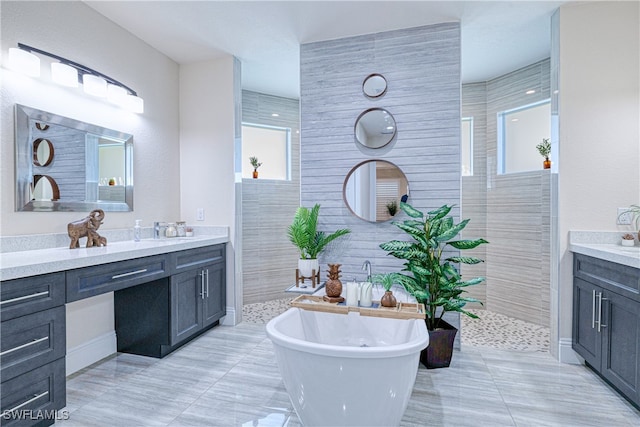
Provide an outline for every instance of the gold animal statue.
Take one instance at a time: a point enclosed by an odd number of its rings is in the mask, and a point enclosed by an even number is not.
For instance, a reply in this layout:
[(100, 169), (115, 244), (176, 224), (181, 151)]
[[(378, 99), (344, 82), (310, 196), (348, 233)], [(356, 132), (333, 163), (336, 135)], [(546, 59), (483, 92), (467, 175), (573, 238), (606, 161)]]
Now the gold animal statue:
[(79, 248), (79, 239), (83, 237), (87, 237), (87, 248), (95, 246), (107, 246), (107, 239), (99, 235), (97, 232), (105, 216), (104, 210), (96, 209), (91, 211), (88, 216), (80, 220), (75, 221), (68, 224), (68, 234), (71, 240), (70, 245), (70, 249)]

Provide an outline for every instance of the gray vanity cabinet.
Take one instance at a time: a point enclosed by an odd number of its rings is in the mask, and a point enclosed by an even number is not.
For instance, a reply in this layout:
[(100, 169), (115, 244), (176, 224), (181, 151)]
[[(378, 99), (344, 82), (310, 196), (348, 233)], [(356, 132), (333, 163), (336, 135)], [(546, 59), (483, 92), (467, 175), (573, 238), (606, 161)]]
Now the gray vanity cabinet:
[(225, 278), (226, 273), (224, 245), (218, 245), (208, 250), (196, 249), (176, 254), (175, 266), (179, 273), (171, 276), (170, 284), (171, 288), (171, 343), (174, 345), (214, 324), (225, 314), (226, 295)]
[(573, 349), (584, 358), (586, 363), (634, 404), (640, 407), (640, 270), (630, 267), (578, 254), (574, 256), (574, 274)]
[(65, 274), (62, 272), (6, 281), (0, 283), (0, 327), (1, 331), (0, 350), (0, 409), (2, 413), (0, 424), (7, 426), (32, 425), (36, 423), (43, 425), (53, 424), (56, 415), (53, 411), (62, 409), (66, 405), (65, 392), (65, 367), (66, 341), (65, 312)]

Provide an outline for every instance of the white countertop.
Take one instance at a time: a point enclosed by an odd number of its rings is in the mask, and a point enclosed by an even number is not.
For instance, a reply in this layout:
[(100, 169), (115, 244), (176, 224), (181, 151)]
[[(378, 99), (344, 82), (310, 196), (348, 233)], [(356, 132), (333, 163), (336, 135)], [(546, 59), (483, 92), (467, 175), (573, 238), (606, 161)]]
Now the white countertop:
[(636, 241), (635, 246), (629, 247), (622, 246), (619, 241), (624, 232), (599, 232), (571, 231), (569, 236), (570, 240), (569, 249), (572, 252), (577, 253), (632, 267), (640, 268), (640, 247)]
[(13, 252), (0, 253), (0, 280), (6, 280), (73, 269), (95, 265), (161, 254), (229, 242), (228, 232), (209, 235), (198, 235), (191, 237), (152, 239), (144, 239), (139, 242), (130, 241), (110, 242), (107, 246), (98, 247), (70, 249), (66, 247), (60, 247)]

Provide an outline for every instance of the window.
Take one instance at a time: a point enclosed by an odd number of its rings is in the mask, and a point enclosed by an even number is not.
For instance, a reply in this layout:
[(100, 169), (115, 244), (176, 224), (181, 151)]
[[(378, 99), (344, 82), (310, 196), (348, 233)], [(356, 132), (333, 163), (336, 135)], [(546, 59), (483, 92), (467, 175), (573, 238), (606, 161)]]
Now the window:
[(498, 113), (498, 173), (503, 174), (541, 169), (542, 159), (535, 146), (542, 142), (542, 138), (550, 138), (550, 99)]
[(469, 176), (473, 175), (473, 118), (471, 117), (461, 118), (461, 162), (462, 160), (461, 170), (462, 176)]
[(243, 123), (242, 128), (242, 178), (252, 178), (253, 168), (249, 160), (250, 157), (257, 157), (259, 162), (263, 164), (258, 169), (260, 179), (290, 180), (290, 139), (291, 129), (264, 125)]

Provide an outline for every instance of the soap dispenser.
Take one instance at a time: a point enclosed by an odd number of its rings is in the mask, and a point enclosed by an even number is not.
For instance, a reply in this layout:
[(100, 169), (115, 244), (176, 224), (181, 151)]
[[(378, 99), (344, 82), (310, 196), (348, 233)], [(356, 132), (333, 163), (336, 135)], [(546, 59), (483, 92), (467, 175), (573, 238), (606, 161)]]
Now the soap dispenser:
[(135, 242), (139, 242), (141, 239), (141, 220), (137, 219), (136, 221), (135, 219), (134, 234), (134, 240)]

